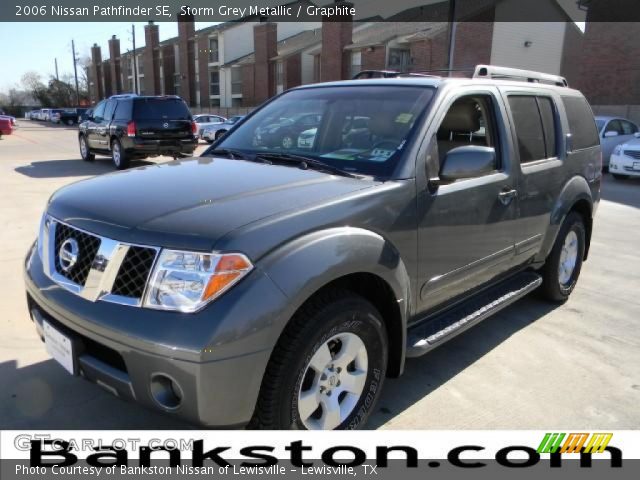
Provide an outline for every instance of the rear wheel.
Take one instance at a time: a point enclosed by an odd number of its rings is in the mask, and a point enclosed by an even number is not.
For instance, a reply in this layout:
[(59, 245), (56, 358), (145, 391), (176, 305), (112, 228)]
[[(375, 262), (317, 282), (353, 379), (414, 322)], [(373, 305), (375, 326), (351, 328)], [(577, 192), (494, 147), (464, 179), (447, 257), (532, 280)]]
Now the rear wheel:
[(72, 126), (74, 123), (75, 122), (71, 119), (67, 119), (66, 123), (67, 123), (68, 126)]
[(575, 287), (580, 273), (585, 251), (585, 227), (582, 217), (575, 212), (571, 212), (565, 220), (556, 239), (554, 246), (542, 270), (543, 278), (543, 283), (541, 287), (541, 292), (546, 299), (556, 302), (565, 302)]
[(79, 138), (79, 145), (81, 156), (84, 161), (94, 161), (95, 159), (95, 155), (91, 153), (85, 136), (81, 135)]
[(286, 135), (281, 139), (281, 144), (282, 148), (286, 149), (290, 149), (293, 147), (294, 143), (293, 139), (290, 135)]
[(320, 294), (311, 300), (297, 312), (285, 330), (274, 351), (267, 367), (253, 421), (252, 427), (271, 429), (354, 429), (363, 425), (373, 410), (380, 394), (386, 371), (388, 350), (386, 332), (381, 316), (372, 304), (363, 298), (350, 292), (341, 290), (332, 290)]
[(628, 175), (612, 174), (613, 178), (617, 180), (625, 180), (629, 179), (629, 177)]
[(122, 170), (128, 168), (130, 163), (130, 158), (122, 147), (120, 142), (115, 138), (112, 142), (111, 151), (112, 149), (112, 158), (113, 162), (117, 169)]

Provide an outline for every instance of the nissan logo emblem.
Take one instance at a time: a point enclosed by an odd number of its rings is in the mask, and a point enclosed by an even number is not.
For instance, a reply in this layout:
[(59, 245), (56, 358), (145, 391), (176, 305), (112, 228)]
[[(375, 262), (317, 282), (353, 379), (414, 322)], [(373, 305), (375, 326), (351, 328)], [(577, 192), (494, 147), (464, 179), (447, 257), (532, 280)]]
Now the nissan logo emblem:
[(166, 121), (163, 125), (164, 128), (168, 128), (169, 127), (169, 123), (167, 122)]
[(64, 241), (60, 247), (59, 252), (59, 258), (58, 262), (60, 267), (64, 272), (68, 272), (77, 262), (79, 253), (79, 246), (77, 241), (73, 238), (69, 238)]

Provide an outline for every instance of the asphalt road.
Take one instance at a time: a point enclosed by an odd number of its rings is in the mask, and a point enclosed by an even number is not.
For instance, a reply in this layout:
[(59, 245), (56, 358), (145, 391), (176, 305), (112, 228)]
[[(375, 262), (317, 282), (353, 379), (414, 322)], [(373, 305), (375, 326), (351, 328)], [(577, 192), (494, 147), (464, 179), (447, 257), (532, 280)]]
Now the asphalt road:
[[(569, 302), (557, 307), (532, 298), (524, 299), (424, 357), (408, 360), (404, 377), (386, 382), (379, 407), (369, 423), (370, 428), (423, 429), (640, 429), (640, 181), (616, 182), (607, 174), (603, 188), (603, 199), (597, 213), (589, 261), (583, 267), (580, 281)], [(72, 377), (48, 356), (28, 317), (20, 267), (27, 249), (35, 237), (39, 219), (48, 197), (59, 187), (77, 180), (114, 171), (107, 158), (89, 164), (79, 159), (75, 129), (22, 121), (19, 129), (0, 140), (0, 270), (4, 314), (0, 319), (0, 429), (127, 429), (192, 428), (178, 420), (120, 400), (95, 385)]]

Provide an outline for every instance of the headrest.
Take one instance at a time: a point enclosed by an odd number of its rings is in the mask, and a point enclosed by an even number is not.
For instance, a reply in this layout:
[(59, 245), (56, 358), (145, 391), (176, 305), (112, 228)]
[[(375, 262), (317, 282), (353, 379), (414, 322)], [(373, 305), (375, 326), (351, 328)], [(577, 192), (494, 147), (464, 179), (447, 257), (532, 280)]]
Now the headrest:
[(474, 132), (480, 129), (480, 119), (481, 113), (477, 109), (475, 103), (463, 102), (452, 104), (440, 127), (440, 130), (455, 132)]

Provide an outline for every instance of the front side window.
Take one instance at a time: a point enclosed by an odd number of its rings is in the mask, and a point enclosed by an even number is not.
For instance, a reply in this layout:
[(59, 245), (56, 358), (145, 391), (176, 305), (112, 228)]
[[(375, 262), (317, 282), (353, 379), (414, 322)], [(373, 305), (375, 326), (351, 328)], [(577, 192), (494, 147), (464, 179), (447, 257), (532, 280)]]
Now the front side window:
[(620, 120), (621, 125), (623, 132), (624, 135), (632, 135), (638, 132), (638, 127), (634, 124), (628, 121), (624, 120)]
[(93, 114), (93, 116), (95, 120), (100, 120), (103, 118), (106, 105), (106, 101), (101, 101), (95, 108)]
[(233, 149), (255, 155), (264, 152), (277, 152), (304, 155), (338, 167), (344, 170), (367, 174), (385, 176), (392, 172), (409, 137), (432, 99), (434, 90), (430, 88), (407, 86), (377, 86), (355, 87), (327, 87), (293, 90), (277, 98), (250, 117), (231, 134), (226, 136), (216, 148)]

